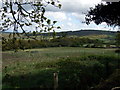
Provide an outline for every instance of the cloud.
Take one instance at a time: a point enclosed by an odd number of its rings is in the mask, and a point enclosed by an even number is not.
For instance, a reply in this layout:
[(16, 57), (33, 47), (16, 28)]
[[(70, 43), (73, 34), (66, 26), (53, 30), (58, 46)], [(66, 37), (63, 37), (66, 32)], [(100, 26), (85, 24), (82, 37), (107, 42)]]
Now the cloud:
[(83, 21), (85, 21), (85, 14), (73, 13), (71, 13), (72, 17), (73, 15), (74, 17), (82, 22)]
[(68, 12), (69, 13), (74, 12), (78, 13), (82, 13), (88, 11), (86, 10), (90, 8), (88, 7), (91, 7), (95, 5), (96, 4), (100, 3), (102, 1), (100, 0), (91, 0), (93, 1), (89, 0), (83, 0), (85, 1), (81, 0), (77, 0), (71, 1), (73, 0), (69, 1), (71, 0), (62, 0), (60, 1), (62, 5), (62, 8), (61, 9), (55, 8), (55, 7), (50, 5), (50, 6), (47, 7), (48, 12), (49, 11), (54, 11), (54, 12), (58, 11), (56, 12), (61, 11)]
[(68, 20), (71, 21), (73, 20), (69, 17)]
[(0, 9), (2, 6), (2, 1), (0, 0)]
[[(45, 16), (54, 21), (54, 20), (59, 22), (56, 25), (60, 26), (62, 31), (66, 31), (70, 30), (75, 31), (73, 30), (88, 29), (103, 29), (106, 27), (104, 26), (108, 26), (104, 23), (102, 23), (102, 24), (98, 26), (93, 23), (92, 22), (89, 26), (84, 23), (83, 25), (82, 21), (85, 21), (85, 14), (82, 13), (86, 13), (89, 9), (90, 7), (94, 7), (97, 4), (101, 2), (101, 0), (91, 0), (93, 1), (89, 0), (60, 0), (60, 1), (62, 5), (61, 9), (58, 8), (53, 6), (54, 5), (48, 5), (46, 8)], [(31, 10), (31, 9), (29, 5), (23, 7), (29, 11)], [(1, 0), (0, 3), (1, 5)], [(28, 29), (27, 27), (26, 29)], [(58, 31), (57, 29), (56, 31)]]
[(54, 13), (55, 17), (54, 18), (56, 19), (63, 20), (67, 19), (67, 17), (65, 13), (61, 12), (56, 12)]
[[(52, 19), (54, 19), (61, 23), (64, 22), (66, 22), (64, 26), (66, 29), (67, 25), (69, 29), (70, 28), (70, 22), (68, 26), (68, 22), (66, 21), (70, 21), (78, 25), (74, 25), (73, 23), (71, 26), (75, 28), (79, 26), (76, 26), (79, 25), (81, 22), (85, 21), (85, 16), (84, 12), (85, 14), (89, 9), (91, 7), (95, 6), (95, 4), (97, 4), (101, 2), (101, 0), (91, 0), (93, 1), (89, 0), (73, 0), (75, 1), (69, 0), (61, 0), (62, 8), (60, 9), (57, 8), (51, 5), (50, 5), (47, 7), (46, 8), (47, 17), (52, 17)], [(79, 23), (75, 23), (74, 21), (75, 20)]]
[(67, 25), (71, 27), (73, 24), (70, 22), (68, 22)]
[(65, 13), (61, 12), (54, 12), (50, 11), (52, 12), (47, 12), (46, 11), (45, 16), (58, 21), (62, 21), (67, 19), (67, 17)]

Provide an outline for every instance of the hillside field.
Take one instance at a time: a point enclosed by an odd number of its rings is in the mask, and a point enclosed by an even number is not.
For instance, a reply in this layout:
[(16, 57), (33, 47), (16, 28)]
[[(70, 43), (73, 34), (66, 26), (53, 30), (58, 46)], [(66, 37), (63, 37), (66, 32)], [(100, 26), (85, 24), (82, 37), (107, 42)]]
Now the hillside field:
[[(66, 88), (77, 88), (75, 89), (81, 88), (81, 90), (88, 90), (92, 87), (95, 87), (100, 83), (101, 79), (106, 80), (119, 66), (119, 58), (120, 58), (118, 54), (114, 53), (115, 49), (108, 49), (90, 48), (70, 47), (53, 47), (55, 48), (50, 48), (32, 49), (28, 49), (24, 51), (12, 52), (14, 51), (6, 51), (2, 52), (3, 58), (3, 68), (2, 66), (3, 72), (3, 90), (7, 88), (53, 88), (54, 84), (53, 83), (53, 74), (54, 72), (58, 72), (59, 82), (58, 80), (59, 88), (58, 86), (59, 89)], [(110, 88), (114, 87), (114, 84), (112, 84)]]

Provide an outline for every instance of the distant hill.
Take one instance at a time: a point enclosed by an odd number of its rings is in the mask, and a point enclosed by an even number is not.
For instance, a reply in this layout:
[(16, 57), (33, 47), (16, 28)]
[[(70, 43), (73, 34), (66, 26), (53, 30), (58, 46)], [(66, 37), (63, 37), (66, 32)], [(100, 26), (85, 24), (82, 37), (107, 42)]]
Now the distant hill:
[[(64, 35), (71, 36), (83, 36), (96, 35), (106, 35), (115, 36), (117, 32), (113, 31), (109, 31), (97, 30), (80, 30), (76, 31), (68, 31), (60, 32), (56, 32), (56, 36), (60, 36)], [(39, 35), (46, 36), (50, 36), (48, 35), (52, 36), (53, 35), (52, 31), (51, 33), (47, 33), (37, 34)], [(11, 32), (2, 32), (3, 34), (7, 34), (7, 35)], [(32, 36), (32, 32), (31, 34), (28, 35), (31, 36)]]
[[(117, 32), (113, 31), (109, 31), (97, 30), (79, 30), (77, 31), (72, 31), (60, 32), (56, 32), (56, 36), (60, 36), (66, 34), (68, 36), (82, 36), (95, 35), (112, 35), (112, 36), (116, 35)], [(48, 36), (48, 33), (44, 33), (41, 35), (45, 36)], [(49, 35), (52, 35), (54, 33), (49, 33)]]

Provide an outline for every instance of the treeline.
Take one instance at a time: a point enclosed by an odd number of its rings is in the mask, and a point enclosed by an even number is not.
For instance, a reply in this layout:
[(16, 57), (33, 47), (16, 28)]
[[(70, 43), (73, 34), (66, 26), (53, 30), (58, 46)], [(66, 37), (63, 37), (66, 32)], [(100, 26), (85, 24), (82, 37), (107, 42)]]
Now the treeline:
[[(2, 49), (3, 51), (8, 50), (15, 50), (22, 49), (22, 50), (26, 49), (39, 48), (54, 47), (85, 47), (90, 48), (88, 47), (93, 48), (100, 47), (104, 47), (105, 43), (101, 40), (95, 39), (95, 40), (87, 38), (71, 37), (57, 37), (59, 38), (49, 39), (36, 40), (28, 39), (30, 40), (26, 39), (16, 39), (16, 38), (4, 40), (3, 38), (2, 43)], [(106, 45), (108, 45), (107, 43)]]

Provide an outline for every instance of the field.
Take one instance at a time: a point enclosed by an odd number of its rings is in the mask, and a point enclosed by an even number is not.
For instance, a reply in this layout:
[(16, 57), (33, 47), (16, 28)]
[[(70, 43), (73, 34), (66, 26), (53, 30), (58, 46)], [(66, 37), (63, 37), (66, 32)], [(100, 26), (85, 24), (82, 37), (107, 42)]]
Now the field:
[[(54, 84), (53, 77), (53, 73), (56, 72), (58, 73), (59, 82), (59, 89), (66, 88), (76, 88), (76, 89), (80, 88), (80, 90), (88, 90), (92, 87), (96, 87), (96, 85), (100, 83), (101, 79), (107, 79), (109, 75), (111, 75), (119, 66), (119, 55), (115, 53), (115, 49), (108, 49), (90, 48), (70, 47), (53, 47), (55, 48), (50, 48), (32, 49), (28, 49), (24, 51), (12, 52), (14, 51), (6, 51), (2, 52), (3, 58), (3, 68), (2, 66), (3, 72), (3, 90), (7, 88), (53, 88)], [(108, 88), (112, 88), (112, 86)]]

